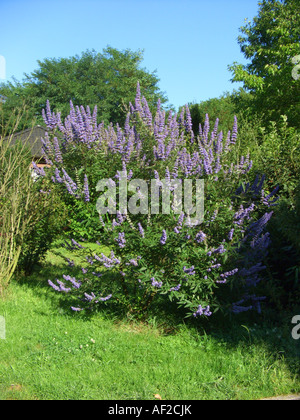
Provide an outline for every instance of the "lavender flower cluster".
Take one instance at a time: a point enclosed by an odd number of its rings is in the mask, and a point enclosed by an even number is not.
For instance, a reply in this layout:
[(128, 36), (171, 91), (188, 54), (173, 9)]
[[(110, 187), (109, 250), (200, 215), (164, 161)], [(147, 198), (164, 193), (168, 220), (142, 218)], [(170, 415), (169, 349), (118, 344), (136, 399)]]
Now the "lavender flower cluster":
[[(51, 286), (55, 291), (60, 292), (69, 293), (73, 290), (79, 290), (83, 284), (81, 280), (76, 280), (76, 278), (69, 275), (63, 275), (65, 282), (59, 281), (61, 280), (56, 279), (56, 284), (49, 280), (48, 281), (49, 286)], [(104, 297), (102, 296), (97, 296), (92, 292), (88, 293), (83, 291), (83, 296), (81, 300), (87, 303), (92, 303), (96, 304), (100, 302), (105, 302), (112, 298), (112, 293)], [(71, 309), (76, 312), (82, 311), (83, 308), (71, 306)], [(83, 273), (88, 271), (83, 269)], [(66, 281), (70, 285), (66, 285)]]
[(151, 283), (153, 287), (160, 288), (162, 287), (162, 282), (156, 281), (156, 280), (153, 276), (151, 279)]
[(195, 272), (195, 268), (196, 267), (192, 266), (189, 268), (188, 269), (185, 265), (183, 268), (184, 273), (185, 273), (190, 276), (197, 274)]
[(212, 313), (210, 309), (210, 307), (209, 305), (204, 308), (203, 309), (202, 305), (199, 305), (196, 312), (192, 315), (195, 317), (196, 317), (204, 315), (208, 317), (212, 315)]
[[(248, 173), (253, 165), (248, 156), (241, 158), (239, 163), (227, 168), (227, 155), (235, 144), (237, 136), (237, 120), (235, 116), (232, 133), (229, 131), (225, 139), (222, 132), (218, 133), (218, 118), (210, 136), (210, 122), (207, 114), (203, 127), (199, 125), (199, 134), (196, 138), (192, 129), (191, 115), (187, 105), (182, 108), (179, 114), (171, 111), (167, 114), (161, 107), (160, 101), (158, 99), (156, 114), (153, 118), (146, 100), (141, 94), (140, 86), (138, 82), (135, 103), (130, 105), (123, 130), (119, 125), (105, 127), (103, 123), (97, 125), (97, 106), (92, 113), (89, 107), (74, 107), (70, 101), (70, 113), (63, 123), (60, 113), (55, 114), (51, 110), (49, 101), (47, 101), (46, 108), (43, 112), (44, 121), (50, 133), (58, 132), (57, 136), (52, 135), (52, 140), (47, 132), (43, 141), (43, 151), (49, 165), (53, 166), (62, 165), (64, 152), (72, 148), (76, 148), (78, 144), (84, 144), (88, 149), (92, 149), (96, 153), (103, 153), (107, 155), (118, 155), (121, 162), (128, 163), (137, 161), (146, 166), (151, 162), (166, 162), (171, 158), (175, 158), (172, 174), (173, 178), (177, 178), (180, 172), (184, 177), (201, 177), (218, 174), (222, 169), (229, 176), (234, 172)], [(150, 156), (148, 151), (148, 160), (143, 150), (143, 142), (139, 132), (134, 125), (138, 119), (143, 124), (154, 139), (154, 144)], [(193, 146), (193, 152), (188, 152), (187, 139)], [(89, 195), (85, 192), (85, 198)]]
[(124, 248), (126, 244), (125, 234), (124, 232), (120, 232), (117, 239), (116, 237), (115, 239), (118, 244), (120, 248)]
[[(118, 265), (121, 263), (120, 259), (118, 259), (115, 255), (113, 251), (111, 251), (111, 256), (110, 258), (101, 253), (101, 257), (100, 257), (96, 254), (94, 255), (94, 259), (99, 262), (103, 264), (103, 266), (109, 269)], [(93, 263), (93, 262), (94, 261), (90, 262)]]

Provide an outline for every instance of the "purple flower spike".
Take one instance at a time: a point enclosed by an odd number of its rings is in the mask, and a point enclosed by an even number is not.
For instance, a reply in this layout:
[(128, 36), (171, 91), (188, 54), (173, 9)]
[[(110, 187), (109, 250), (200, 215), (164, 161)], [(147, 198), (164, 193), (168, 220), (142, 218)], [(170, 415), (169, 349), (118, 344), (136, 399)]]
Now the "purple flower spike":
[(162, 245), (165, 245), (167, 240), (167, 237), (166, 230), (163, 230), (162, 235), (160, 240), (160, 244)]
[(117, 241), (120, 248), (124, 248), (126, 243), (125, 237), (125, 233), (124, 232), (120, 232), (118, 236), (119, 237), (114, 239)]
[(89, 202), (90, 200), (89, 186), (88, 181), (87, 175), (85, 175), (84, 180), (84, 189), (83, 191), (85, 199), (85, 202)]
[(75, 307), (71, 307), (71, 309), (75, 312), (79, 312), (83, 310), (83, 309)]
[(99, 298), (99, 300), (103, 302), (109, 300), (112, 296), (112, 294), (111, 294), (107, 296), (102, 298), (103, 297)]
[(142, 238), (144, 238), (144, 230), (141, 224), (142, 223), (138, 223), (138, 226), (139, 232)]
[(61, 289), (50, 280), (48, 280), (48, 284), (55, 290), (57, 291), (61, 291)]
[(233, 238), (234, 230), (236, 229), (232, 228), (234, 229), (231, 229), (228, 235), (228, 238), (230, 242)]
[(178, 284), (177, 286), (170, 288), (170, 291), (179, 291), (179, 290), (181, 286), (181, 284)]

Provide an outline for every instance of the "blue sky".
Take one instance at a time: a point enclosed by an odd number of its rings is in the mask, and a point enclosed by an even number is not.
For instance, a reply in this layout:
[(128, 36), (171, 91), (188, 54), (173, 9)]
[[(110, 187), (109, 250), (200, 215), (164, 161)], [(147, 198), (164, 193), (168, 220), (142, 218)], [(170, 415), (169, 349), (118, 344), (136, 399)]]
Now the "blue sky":
[(5, 81), (11, 80), (12, 75), (22, 81), (24, 73), (30, 73), (38, 67), (37, 60), (48, 58), (71, 57), (84, 51), (94, 49), (100, 52), (109, 45), (118, 49), (144, 50), (144, 59), (141, 66), (152, 72), (157, 69), (160, 89), (166, 93), (170, 103), (177, 107), (192, 102), (198, 102), (214, 97), (218, 97), (227, 91), (239, 88), (240, 84), (230, 82), (231, 74), (227, 67), (235, 61), (246, 63), (237, 41), (240, 27), (244, 25), (244, 18), (251, 19), (258, 14), (258, 0), (83, 0), (0, 0), (0, 24), (2, 36), (0, 40), (0, 56), (4, 56), (6, 64)]

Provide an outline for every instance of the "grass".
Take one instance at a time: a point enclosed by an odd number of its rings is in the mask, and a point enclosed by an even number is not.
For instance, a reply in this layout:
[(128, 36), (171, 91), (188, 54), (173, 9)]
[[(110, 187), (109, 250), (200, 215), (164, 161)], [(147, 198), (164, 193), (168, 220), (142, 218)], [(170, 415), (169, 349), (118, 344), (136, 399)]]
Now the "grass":
[(60, 304), (57, 295), (47, 284), (47, 279), (62, 270), (62, 248), (50, 253), (44, 265), (25, 281), (12, 283), (6, 299), (0, 302), (0, 315), (5, 318), (7, 338), (0, 340), (0, 400), (154, 400), (154, 395), (159, 394), (163, 400), (182, 400), (257, 399), (278, 395), (300, 392), (299, 359), (299, 341), (292, 340), (290, 319), (286, 321), (286, 327), (248, 322), (241, 318), (235, 320), (230, 325), (224, 324), (212, 325), (206, 329), (182, 323), (170, 329), (156, 317), (150, 318), (149, 323), (135, 322), (114, 317), (104, 312), (88, 317), (81, 313), (75, 314)]

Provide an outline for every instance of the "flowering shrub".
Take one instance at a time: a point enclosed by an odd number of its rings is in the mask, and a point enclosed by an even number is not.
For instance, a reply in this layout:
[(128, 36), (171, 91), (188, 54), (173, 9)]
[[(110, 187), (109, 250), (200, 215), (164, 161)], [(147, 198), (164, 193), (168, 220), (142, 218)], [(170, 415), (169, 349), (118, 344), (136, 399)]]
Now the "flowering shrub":
[[(199, 136), (194, 136), (189, 108), (184, 106), (178, 115), (162, 110), (158, 101), (156, 116), (151, 115), (146, 99), (142, 97), (138, 84), (135, 105), (131, 104), (124, 127), (97, 125), (96, 107), (92, 114), (89, 108), (71, 107), (70, 115), (62, 122), (59, 114), (52, 113), (49, 102), (43, 114), (49, 132), (43, 140), (44, 150), (48, 163), (52, 168), (49, 175), (54, 183), (60, 186), (62, 193), (74, 200), (95, 208), (97, 199), (97, 182), (105, 178), (116, 193), (115, 198), (120, 196), (122, 181), (121, 174), (126, 174), (126, 182), (129, 186), (132, 180), (143, 180), (149, 188), (151, 180), (155, 180), (156, 186), (167, 185), (172, 202), (168, 214), (150, 209), (149, 202), (157, 194), (162, 195), (162, 191), (149, 189), (147, 200), (135, 183), (128, 190), (128, 199), (140, 203), (139, 211), (129, 214), (119, 203), (115, 203), (116, 214), (100, 214), (99, 223), (101, 230), (98, 240), (99, 252), (95, 253), (72, 239), (67, 245), (81, 254), (88, 265), (82, 265), (80, 276), (74, 277), (66, 273), (62, 279), (49, 279), (49, 284), (57, 291), (71, 296), (73, 311), (96, 307), (102, 302), (108, 301), (123, 306), (128, 312), (143, 314), (158, 297), (170, 299), (185, 309), (188, 316), (210, 316), (219, 309), (232, 311), (236, 313), (252, 309), (260, 310), (261, 302), (265, 297), (256, 296), (255, 290), (260, 280), (259, 276), (265, 267), (263, 263), (269, 243), (269, 236), (265, 229), (268, 221), (272, 215), (271, 207), (276, 204), (276, 190), (266, 195), (263, 189), (264, 177), (253, 178), (251, 173), (252, 163), (249, 156), (238, 156), (235, 147), (238, 131), (236, 118), (232, 130), (225, 136), (218, 129), (218, 119), (211, 131), (208, 114), (203, 127), (199, 126)], [(191, 223), (191, 214), (186, 209), (178, 211), (173, 180), (179, 182), (188, 179), (195, 181), (203, 178), (205, 187), (205, 209), (204, 220), (201, 224)], [(192, 205), (192, 198), (184, 196), (185, 201), (191, 199), (189, 209)]]

